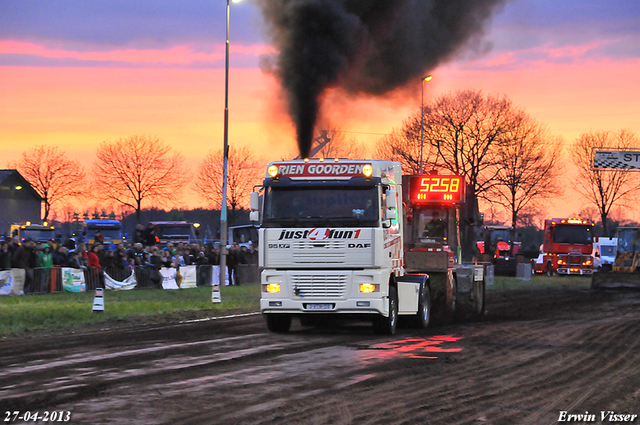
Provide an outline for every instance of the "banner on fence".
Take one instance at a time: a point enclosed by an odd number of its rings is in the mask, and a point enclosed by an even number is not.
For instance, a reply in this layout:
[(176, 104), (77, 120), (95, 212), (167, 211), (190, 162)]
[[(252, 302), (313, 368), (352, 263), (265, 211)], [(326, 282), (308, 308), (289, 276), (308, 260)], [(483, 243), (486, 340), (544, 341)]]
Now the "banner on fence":
[(175, 268), (168, 268), (164, 267), (159, 270), (163, 278), (163, 282), (162, 285), (163, 289), (179, 289), (176, 279), (177, 271)]
[(0, 295), (23, 295), (25, 276), (25, 269), (10, 269), (8, 270), (0, 271)]
[(64, 267), (61, 271), (62, 271), (63, 281), (63, 292), (86, 292), (86, 285), (84, 273), (83, 269), (68, 268)]
[(118, 281), (109, 276), (106, 272), (105, 274), (104, 272), (105, 284), (106, 289), (115, 290), (129, 290), (134, 289), (137, 283), (135, 277), (135, 273), (131, 273), (129, 277), (122, 281)]
[[(192, 265), (188, 266), (180, 266), (180, 273), (182, 276), (182, 280), (180, 284), (180, 288), (195, 288), (197, 285), (197, 265)], [(207, 266), (199, 266), (202, 268)]]
[[(219, 285), (220, 283), (220, 266), (213, 266), (212, 281), (212, 285)], [(225, 285), (229, 285), (229, 278), (228, 269), (227, 267), (227, 271), (225, 274)]]

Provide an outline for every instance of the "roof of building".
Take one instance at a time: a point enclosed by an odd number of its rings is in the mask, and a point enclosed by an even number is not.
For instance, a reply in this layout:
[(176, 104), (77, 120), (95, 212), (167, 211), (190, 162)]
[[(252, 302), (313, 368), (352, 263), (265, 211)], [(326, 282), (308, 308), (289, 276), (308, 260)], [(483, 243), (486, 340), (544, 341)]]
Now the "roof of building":
[(17, 170), (13, 169), (0, 169), (0, 187), (7, 185), (20, 185), (35, 198), (42, 200), (42, 198), (35, 190), (31, 185)]

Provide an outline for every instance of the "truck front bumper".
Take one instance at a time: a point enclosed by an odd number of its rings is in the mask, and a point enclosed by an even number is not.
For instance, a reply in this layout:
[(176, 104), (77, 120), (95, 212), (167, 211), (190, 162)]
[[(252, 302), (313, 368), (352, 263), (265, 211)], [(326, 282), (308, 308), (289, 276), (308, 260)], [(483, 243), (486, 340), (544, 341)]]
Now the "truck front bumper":
[[(275, 313), (296, 314), (344, 314), (379, 315), (388, 316), (388, 285), (389, 273), (381, 270), (291, 270), (283, 271), (266, 269), (261, 273), (261, 294), (260, 307), (262, 313), (271, 314)], [(373, 293), (362, 293), (359, 289), (361, 283), (371, 283), (376, 289)], [(279, 285), (280, 291), (273, 293), (266, 290), (267, 286), (273, 283)]]
[(592, 275), (593, 273), (593, 269), (584, 269), (571, 267), (569, 268), (558, 268), (556, 272), (560, 275)]

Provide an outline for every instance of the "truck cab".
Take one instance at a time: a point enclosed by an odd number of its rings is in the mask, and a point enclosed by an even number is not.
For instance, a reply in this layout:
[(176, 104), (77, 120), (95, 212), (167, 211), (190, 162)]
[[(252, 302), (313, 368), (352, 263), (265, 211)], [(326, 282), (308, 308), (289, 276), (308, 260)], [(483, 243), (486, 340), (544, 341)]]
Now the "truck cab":
[[(262, 288), (260, 306), (269, 330), (277, 332), (288, 332), (292, 317), (298, 317), (304, 325), (324, 316), (356, 317), (362, 320), (371, 320), (377, 333), (395, 333), (398, 315), (419, 315), (420, 281), (402, 281), (403, 268), (402, 177), (399, 163), (376, 160), (309, 159), (269, 163), (262, 189), (262, 222), (259, 233), (259, 265), (264, 268), (261, 277)], [(258, 208), (258, 191), (252, 194), (252, 210)]]
[(109, 219), (92, 219), (92, 220), (84, 220), (82, 230), (83, 238), (89, 245), (93, 245), (97, 241), (102, 243), (108, 249), (114, 249), (121, 244), (123, 239), (121, 222), (119, 220)]
[(37, 243), (47, 243), (53, 248), (57, 247), (59, 240), (55, 232), (55, 227), (46, 222), (42, 224), (36, 224), (29, 222), (21, 223), (12, 224), (10, 229), (11, 237), (17, 236), (20, 243), (24, 242), (27, 239), (31, 239)]
[(199, 224), (187, 221), (153, 221), (152, 223), (155, 227), (157, 243), (161, 246), (166, 246), (168, 242), (174, 244), (181, 243), (189, 244), (198, 242), (198, 228)]
[(543, 236), (543, 260), (541, 266), (541, 272), (550, 276), (555, 274), (562, 275), (591, 275), (594, 269), (593, 254), (593, 223), (589, 220), (578, 218), (554, 218), (545, 220), (545, 224)]
[(617, 237), (606, 237), (596, 236), (594, 241), (593, 248), (594, 268), (600, 270), (607, 271), (611, 271), (613, 265), (615, 261), (617, 250), (617, 245), (618, 241)]

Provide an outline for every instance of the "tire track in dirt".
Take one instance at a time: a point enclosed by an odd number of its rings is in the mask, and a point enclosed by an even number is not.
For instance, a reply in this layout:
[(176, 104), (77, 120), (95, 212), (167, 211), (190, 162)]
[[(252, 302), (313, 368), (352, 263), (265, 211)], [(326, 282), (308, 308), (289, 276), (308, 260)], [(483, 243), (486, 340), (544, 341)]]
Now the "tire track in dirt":
[[(66, 370), (74, 381), (89, 380), (88, 392), (77, 399), (53, 400), (51, 406), (72, 410), (78, 423), (134, 423), (136, 418), (149, 424), (239, 423), (244, 425), (311, 424), (487, 424), (498, 425), (556, 423), (558, 410), (603, 409), (633, 405), (640, 380), (640, 296), (615, 293), (593, 294), (586, 291), (547, 289), (536, 291), (512, 291), (507, 299), (500, 293), (487, 296), (489, 315), (479, 322), (435, 328), (422, 332), (402, 329), (398, 337), (373, 337), (369, 328), (351, 327), (308, 329), (295, 325), (290, 334), (281, 335), (255, 332), (264, 326), (257, 317), (243, 322), (247, 326), (202, 328), (206, 333), (174, 336), (164, 333), (137, 344), (134, 336), (127, 342), (127, 350), (146, 349), (147, 357), (138, 360), (134, 356), (112, 357), (109, 375), (92, 377), (81, 360)], [(73, 359), (85, 351), (98, 355), (104, 346), (99, 342), (86, 347), (77, 346), (64, 354), (60, 360)], [(440, 352), (429, 352), (429, 339), (444, 340)], [(132, 370), (142, 376), (110, 380)], [(219, 344), (208, 335), (217, 329)], [(189, 360), (202, 364), (188, 367)], [(118, 344), (109, 344), (109, 354)], [(47, 377), (46, 367), (39, 377)]]
[[(594, 379), (592, 372), (594, 363), (601, 363), (601, 356), (614, 359), (608, 369), (599, 374), (605, 377), (622, 357), (616, 357), (620, 344), (625, 345), (625, 338), (637, 327), (637, 323), (624, 323), (612, 328), (610, 322), (588, 331), (582, 327), (588, 326), (587, 320), (578, 323), (566, 322), (550, 322), (534, 332), (528, 326), (529, 334), (520, 333), (520, 342), (503, 346), (505, 352), (523, 350), (532, 346), (536, 347), (557, 339), (566, 346), (561, 353), (535, 357), (524, 364), (511, 364), (506, 367), (512, 371), (506, 374), (493, 386), (486, 387), (487, 378), (498, 372), (504, 374), (504, 363), (486, 366), (484, 362), (465, 368), (460, 368), (441, 385), (429, 387), (431, 395), (438, 394), (437, 398), (431, 397), (430, 401), (440, 406), (475, 405), (467, 409), (447, 410), (429, 410), (420, 399), (426, 394), (415, 391), (416, 381), (392, 388), (401, 393), (416, 392), (418, 396), (406, 400), (406, 405), (417, 404), (415, 408), (404, 406), (402, 419), (386, 418), (381, 410), (374, 415), (378, 420), (366, 420), (366, 423), (407, 423), (424, 418), (427, 413), (431, 423), (468, 423), (474, 419), (470, 412), (477, 412), (477, 405), (486, 400), (501, 398), (501, 404), (528, 405), (528, 411), (549, 405), (548, 399), (555, 400), (560, 390), (566, 385), (566, 381), (580, 375), (586, 376), (574, 384), (579, 389), (572, 392), (566, 391), (564, 395), (577, 401), (569, 407), (578, 405), (581, 400), (577, 395), (581, 393), (580, 388)], [(521, 423), (525, 410), (514, 408), (504, 414), (504, 406), (486, 410), (485, 418), (490, 417), (493, 423)], [(523, 396), (522, 383), (517, 380), (523, 369), (534, 369), (540, 377), (531, 381), (537, 386), (527, 388), (533, 395)], [(449, 382), (459, 382), (467, 375), (476, 376), (483, 384), (483, 388), (474, 388), (464, 391)], [(378, 392), (369, 395), (374, 399), (381, 397), (390, 389), (383, 382), (391, 378), (387, 372), (387, 376), (368, 381), (366, 391), (370, 390), (369, 386), (374, 384), (384, 388)], [(311, 417), (313, 413), (303, 416), (304, 410), (315, 411), (323, 406), (314, 405), (296, 412), (299, 417)], [(633, 364), (631, 360), (626, 362), (628, 368), (623, 370), (628, 373)], [(559, 335), (556, 329), (559, 325), (567, 328)], [(384, 405), (384, 410), (393, 410), (393, 406)], [(545, 389), (535, 395), (537, 388)], [(531, 419), (534, 424), (539, 415)], [(589, 344), (584, 344), (584, 339), (589, 339)], [(511, 393), (513, 398), (504, 398)], [(524, 339), (534, 341), (532, 345)], [(514, 384), (504, 384), (509, 380)], [(333, 399), (325, 408), (333, 404)], [(590, 350), (594, 353), (585, 356)]]

